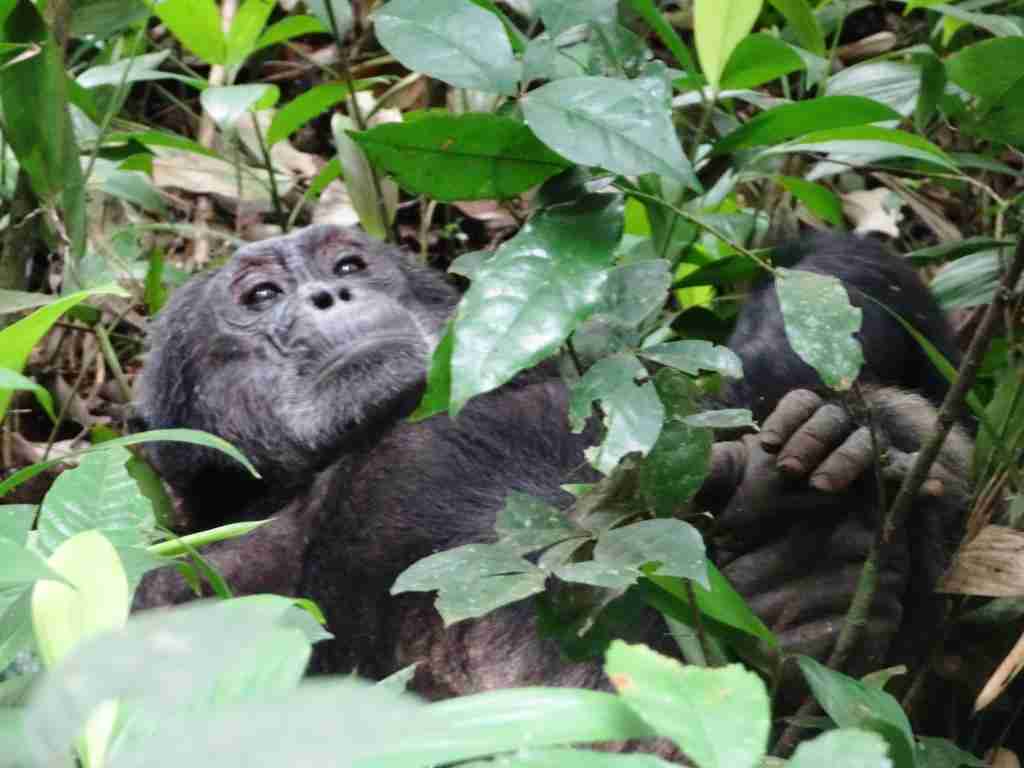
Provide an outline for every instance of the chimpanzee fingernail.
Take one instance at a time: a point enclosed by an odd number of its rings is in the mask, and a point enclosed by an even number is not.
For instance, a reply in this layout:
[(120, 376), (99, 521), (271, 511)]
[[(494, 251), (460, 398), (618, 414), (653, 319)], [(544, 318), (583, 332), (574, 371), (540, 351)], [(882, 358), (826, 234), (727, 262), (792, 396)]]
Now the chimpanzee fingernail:
[(804, 473), (805, 469), (803, 462), (798, 458), (794, 456), (788, 456), (781, 459), (778, 463), (779, 469), (784, 472), (795, 475), (799, 475)]
[(828, 493), (835, 491), (833, 480), (826, 474), (820, 473), (812, 476), (810, 480), (810, 485), (817, 490)]
[(922, 494), (927, 496), (938, 497), (943, 495), (944, 491), (944, 483), (938, 479), (932, 478), (926, 480), (921, 487)]

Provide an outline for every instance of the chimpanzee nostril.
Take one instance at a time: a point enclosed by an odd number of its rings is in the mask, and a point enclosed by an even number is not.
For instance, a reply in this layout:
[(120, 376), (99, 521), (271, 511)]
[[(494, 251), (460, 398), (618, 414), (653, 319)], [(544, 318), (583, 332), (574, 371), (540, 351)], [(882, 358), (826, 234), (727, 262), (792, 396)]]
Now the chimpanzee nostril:
[(338, 297), (342, 302), (347, 302), (352, 300), (352, 296), (350, 290), (347, 288), (340, 288), (338, 292)]
[(324, 290), (318, 290), (310, 296), (310, 300), (317, 309), (324, 310), (331, 308), (334, 303), (334, 299), (328, 291)]

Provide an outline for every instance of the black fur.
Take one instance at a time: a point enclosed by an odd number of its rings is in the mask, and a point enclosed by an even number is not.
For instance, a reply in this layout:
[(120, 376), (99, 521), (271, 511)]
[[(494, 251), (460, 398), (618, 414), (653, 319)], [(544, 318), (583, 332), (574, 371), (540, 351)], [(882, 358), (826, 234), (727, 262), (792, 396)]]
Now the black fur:
[[(444, 415), (416, 424), (403, 421), (422, 391), (427, 356), (457, 298), (440, 276), (412, 266), (404, 255), (353, 230), (319, 227), (245, 247), (224, 267), (180, 289), (153, 327), (151, 356), (142, 377), (137, 411), (146, 426), (204, 428), (225, 437), (255, 460), (265, 479), (254, 482), (213, 452), (182, 445), (157, 446), (149, 457), (182, 500), (189, 525), (197, 528), (276, 513), (278, 519), (247, 537), (212, 547), (208, 554), (238, 592), (272, 591), (311, 597), (323, 607), (336, 640), (317, 647), (314, 668), (382, 677), (413, 661), (422, 661), (414, 687), (433, 698), (500, 686), (534, 683), (602, 686), (599, 666), (566, 662), (551, 642), (537, 638), (531, 605), (522, 603), (444, 631), (427, 595), (388, 595), (395, 576), (418, 559), (453, 546), (493, 538), (494, 516), (510, 490), (523, 491), (564, 506), (569, 499), (559, 486), (579, 478), (590, 434), (574, 435), (567, 424), (567, 393), (560, 379), (543, 366), (470, 403), (455, 423)], [(757, 530), (747, 549), (719, 548), (726, 572), (790, 647), (822, 653), (832, 644), (878, 516), (871, 484), (832, 497), (781, 479), (773, 461), (752, 456), (746, 469), (738, 463), (717, 508), (725, 529), (733, 519)], [(904, 386), (937, 398), (944, 384), (928, 372), (909, 337), (878, 307), (857, 297), (863, 291), (904, 314), (953, 360), (957, 355), (941, 314), (912, 270), (868, 241), (823, 235), (803, 241), (799, 267), (840, 276), (864, 311), (865, 378), (876, 384)], [(741, 316), (732, 343), (746, 365), (747, 379), (727, 392), (728, 401), (767, 415), (790, 388), (816, 386), (813, 373), (787, 348), (774, 294), (766, 284), (756, 287)], [(878, 663), (903, 617), (903, 603), (912, 587), (908, 540), (895, 541), (863, 662)], [(183, 580), (167, 569), (147, 576), (136, 603), (148, 607), (189, 599)], [(929, 428), (929, 401), (917, 399), (914, 418), (885, 417), (894, 442), (912, 451)], [(669, 635), (652, 612), (633, 627), (638, 637), (663, 648)], [(332, 272), (343, 259), (363, 258), (367, 268), (343, 276)], [(267, 304), (245, 307), (247, 292), (268, 281)], [(327, 379), (323, 366), (355, 345), (358, 351)]]

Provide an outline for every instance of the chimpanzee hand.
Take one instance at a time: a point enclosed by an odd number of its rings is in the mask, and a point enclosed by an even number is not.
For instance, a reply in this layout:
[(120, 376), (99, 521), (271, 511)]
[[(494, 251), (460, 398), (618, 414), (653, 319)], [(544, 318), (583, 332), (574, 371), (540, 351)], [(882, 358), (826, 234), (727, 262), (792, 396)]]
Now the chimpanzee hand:
[[(778, 635), (786, 651), (826, 654), (839, 630), (881, 518), (873, 466), (874, 452), (869, 428), (859, 427), (846, 409), (801, 389), (788, 394), (765, 422), (760, 434), (714, 445), (712, 471), (697, 500), (716, 514), (716, 525), (709, 539), (716, 563), (753, 608)], [(942, 523), (930, 536), (937, 541), (915, 541), (912, 553), (904, 530), (887, 544), (876, 597), (862, 649), (856, 654), (859, 668), (868, 669), (880, 662), (903, 617), (903, 599), (920, 570), (929, 590), (942, 566)], [(925, 400), (892, 390), (875, 390), (867, 395), (876, 413), (876, 434), (882, 453), (882, 477), (898, 482), (913, 462), (913, 455), (934, 423), (934, 409)], [(956, 434), (930, 472), (919, 496), (923, 512), (948, 522), (963, 507), (966, 440)]]

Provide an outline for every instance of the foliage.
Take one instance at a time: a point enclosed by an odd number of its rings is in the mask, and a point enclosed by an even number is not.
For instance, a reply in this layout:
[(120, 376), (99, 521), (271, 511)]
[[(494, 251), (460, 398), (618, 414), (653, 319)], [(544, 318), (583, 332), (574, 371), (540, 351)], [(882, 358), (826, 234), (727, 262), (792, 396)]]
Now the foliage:
[[(775, 274), (791, 346), (837, 391), (849, 389), (863, 361), (854, 336), (861, 318), (836, 281), (775, 265), (765, 243), (797, 221), (841, 227), (853, 193), (867, 185), (887, 188), (918, 226), (903, 228), (909, 257), (938, 271), (932, 286), (945, 309), (971, 309), (992, 300), (1009, 246), (1020, 237), (1024, 86), (1024, 27), (1016, 2), (884, 3), (902, 36), (877, 56), (851, 50), (843, 35), (867, 3), (815, 0), (698, 0), (677, 5), (641, 0), (497, 2), (486, 0), (313, 1), (288, 13), (269, 0), (242, 0), (227, 24), (214, 0), (95, 0), (75, 5), (0, 1), (0, 104), (3, 110), (0, 188), (13, 238), (27, 222), (42, 225), (38, 243), (61, 268), (48, 275), (59, 298), (25, 290), (31, 262), (6, 244), (0, 252), (0, 317), (39, 308), (0, 330), (0, 420), (16, 391), (32, 392), (41, 407), (45, 450), (0, 479), (0, 496), (73, 459), (39, 503), (0, 505), (0, 668), (34, 650), (47, 666), (1, 684), (0, 739), (0, 765), (62, 764), (73, 747), (84, 765), (263, 763), (441, 764), (493, 756), (510, 765), (661, 764), (653, 755), (580, 754), (575, 743), (663, 736), (701, 767), (757, 765), (766, 753), (770, 703), (760, 679), (740, 667), (683, 667), (642, 647), (607, 647), (606, 668), (618, 694), (527, 688), (432, 704), (354, 680), (299, 683), (311, 646), (323, 632), (287, 600), (263, 596), (125, 620), (134, 584), (165, 555), (178, 555), (193, 584), (205, 577), (223, 598), (231, 593), (194, 548), (247, 527), (157, 542), (167, 499), (126, 447), (155, 438), (197, 442), (246, 460), (222, 440), (180, 430), (123, 437), (97, 422), (84, 449), (51, 456), (56, 437), (74, 415), (66, 395), (50, 393), (41, 346), (65, 324), (91, 339), (75, 388), (102, 366), (127, 391), (138, 343), (111, 343), (141, 307), (153, 314), (184, 274), (166, 252), (183, 236), (207, 262), (211, 232), (227, 242), (311, 220), (357, 221), (377, 236), (413, 231), (423, 253), (469, 280), (467, 292), (435, 356), (417, 418), (452, 412), (543, 360), (558, 357), (571, 388), (573, 427), (599, 419), (602, 437), (587, 458), (605, 478), (579, 493), (568, 512), (513, 494), (498, 520), (496, 541), (435, 554), (402, 573), (392, 591), (438, 591), (437, 608), (450, 624), (542, 592), (551, 577), (584, 585), (597, 595), (580, 631), (591, 627), (607, 603), (631, 589), (675, 622), (749, 660), (751, 638), (774, 650), (779, 643), (708, 562), (697, 528), (681, 519), (708, 471), (713, 430), (749, 426), (749, 412), (702, 411), (701, 396), (742, 371), (736, 356), (716, 344), (735, 313), (736, 288), (763, 274)], [(828, 717), (825, 733), (797, 748), (790, 765), (909, 766), (973, 764), (971, 756), (940, 740), (917, 739), (895, 698), (803, 658), (799, 666)], [(981, 502), (1018, 488), (1023, 432), (1017, 296), (970, 401), (983, 424), (976, 460)], [(182, 194), (228, 202), (234, 225), (181, 222)], [(335, 146), (325, 165), (291, 143), (313, 131)], [(303, 74), (298, 87), (272, 74), (277, 55)], [(470, 211), (525, 224), (511, 232)], [(340, 58), (316, 58), (334, 38)]]

